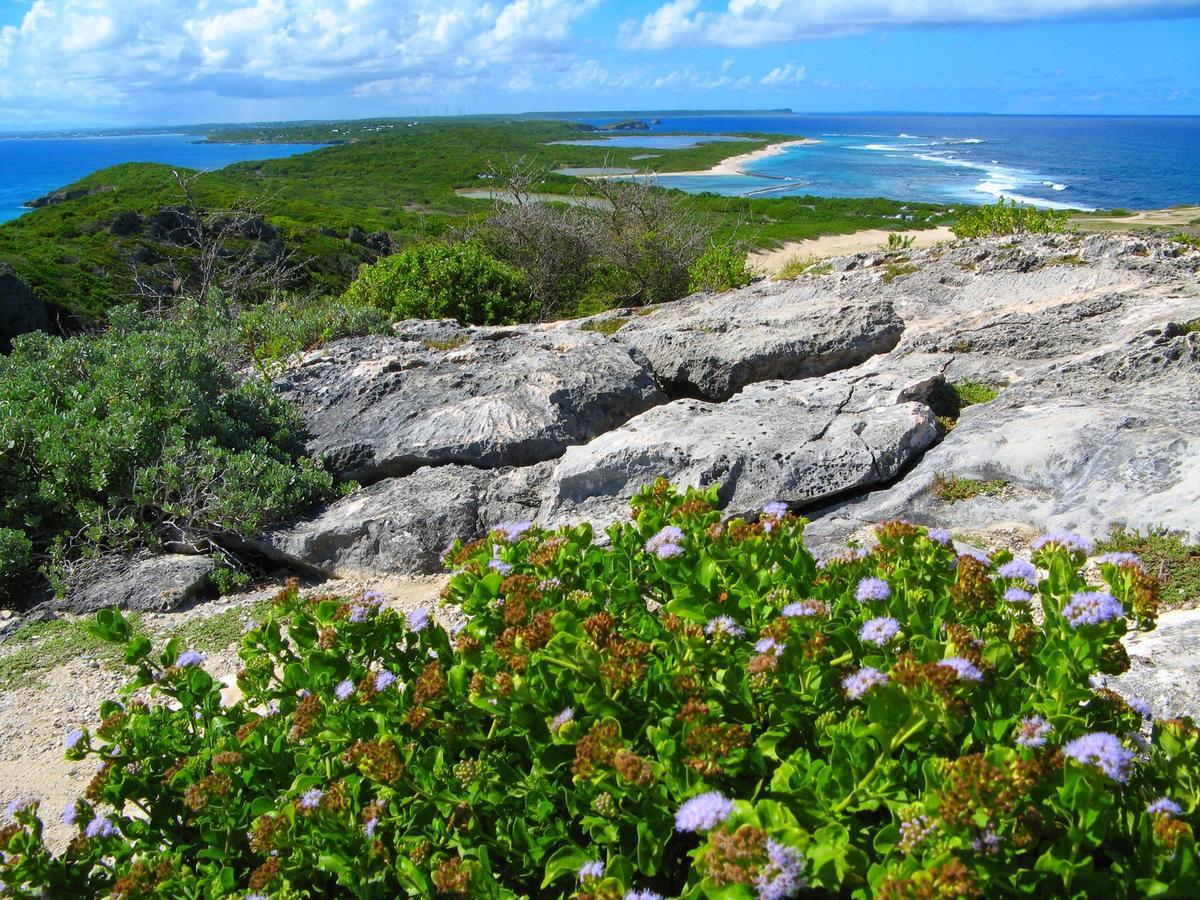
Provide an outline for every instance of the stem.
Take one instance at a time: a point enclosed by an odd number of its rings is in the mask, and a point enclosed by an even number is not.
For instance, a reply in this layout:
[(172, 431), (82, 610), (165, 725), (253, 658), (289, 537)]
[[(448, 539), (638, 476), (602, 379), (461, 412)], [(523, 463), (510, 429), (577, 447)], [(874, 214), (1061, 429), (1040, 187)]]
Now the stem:
[(873, 780), (885, 760), (889, 759), (909, 739), (925, 728), (929, 723), (924, 717), (918, 716), (915, 722), (910, 718), (905, 729), (894, 737), (886, 751), (880, 753), (871, 768), (855, 786), (847, 796), (834, 808), (834, 812), (840, 814), (852, 803), (856, 795)]

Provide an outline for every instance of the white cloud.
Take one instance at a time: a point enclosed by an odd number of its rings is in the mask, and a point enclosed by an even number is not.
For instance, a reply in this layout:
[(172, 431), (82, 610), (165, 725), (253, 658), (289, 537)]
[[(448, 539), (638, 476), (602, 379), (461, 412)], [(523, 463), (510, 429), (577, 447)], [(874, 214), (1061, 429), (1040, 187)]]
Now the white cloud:
[(733, 47), (752, 47), (857, 32), (871, 28), (980, 23), (997, 24), (1056, 18), (1092, 17), (1154, 12), (1200, 11), (1200, 0), (728, 0), (724, 7), (702, 8), (698, 0), (672, 0), (640, 19), (625, 22), (621, 28), (622, 41), (630, 48), (657, 49), (701, 43)]
[(783, 66), (777, 67), (770, 72), (760, 80), (760, 84), (767, 87), (775, 88), (791, 86), (796, 86), (805, 80), (807, 69), (803, 66), (798, 66), (790, 62)]
[(122, 117), (131, 112), (144, 114), (150, 101), (177, 112), (180, 97), (188, 94), (254, 100), (282, 97), (422, 96), (422, 101), (488, 84), (496, 90), (524, 90), (538, 79), (514, 77), (513, 66), (554, 66), (575, 58), (573, 28), (600, 0), (214, 0), (36, 0), (20, 24), (0, 29), (0, 118), (13, 111), (52, 110), (60, 119)]

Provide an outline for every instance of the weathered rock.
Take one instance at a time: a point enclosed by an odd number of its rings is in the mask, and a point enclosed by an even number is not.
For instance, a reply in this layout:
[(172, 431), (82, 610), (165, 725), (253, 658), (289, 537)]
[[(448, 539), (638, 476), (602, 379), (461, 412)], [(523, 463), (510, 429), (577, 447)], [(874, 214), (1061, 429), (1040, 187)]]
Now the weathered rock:
[(30, 286), (6, 264), (0, 261), (0, 352), (10, 352), (11, 340), (18, 335), (37, 330), (49, 330), (50, 318), (46, 307), (34, 294)]
[(1133, 632), (1123, 640), (1129, 655), (1131, 666), (1127, 673), (1106, 679), (1107, 686), (1129, 698), (1137, 697), (1147, 703), (1157, 718), (1188, 716), (1200, 719), (1200, 668), (1197, 664), (1196, 649), (1200, 644), (1200, 608), (1165, 612), (1160, 616), (1155, 631)]
[(410, 473), (421, 466), (459, 462), (485, 468), (529, 464), (558, 457), (567, 446), (582, 443), (664, 400), (645, 362), (634, 353), (594, 333), (524, 326), (507, 329), (472, 329), (462, 346), (385, 337), (347, 338), (302, 358), (298, 366), (276, 382), (277, 391), (297, 405), (310, 431), (309, 451), (328, 460), (339, 475), (366, 483)]
[(123, 609), (142, 611), (169, 611), (177, 608), (207, 588), (216, 563), (211, 556), (144, 554), (111, 556), (80, 567), (69, 583), (63, 598), (51, 601), (52, 608), (77, 614), (87, 614), (116, 605)]
[(85, 188), (62, 189), (36, 199), (28, 201), (25, 205), (31, 208), (41, 208), (105, 193), (113, 192), (118, 189), (114, 184)]
[(817, 376), (858, 364), (873, 355), (890, 351), (899, 341), (904, 325), (887, 300), (872, 295), (846, 300), (819, 283), (763, 283), (720, 294), (701, 294), (653, 308), (649, 313), (633, 317), (613, 335), (615, 341), (644, 353), (662, 386), (673, 395), (723, 400), (750, 383), (779, 379), (796, 379)]
[(890, 480), (937, 439), (933, 412), (923, 403), (907, 399), (909, 386), (881, 376), (851, 370), (822, 378), (793, 382), (773, 381), (749, 386), (722, 404), (682, 399), (649, 411), (584, 446), (569, 448), (554, 470), (540, 519), (551, 522), (584, 518), (603, 524), (623, 515), (631, 495), (661, 475), (677, 485), (719, 486), (720, 500), (729, 514), (751, 511), (777, 499), (799, 506)]
[(549, 473), (550, 463), (520, 469), (491, 471), (454, 465), (424, 468), (406, 477), (388, 479), (362, 489), (327, 506), (308, 519), (270, 532), (250, 543), (253, 548), (276, 561), (331, 576), (365, 573), (429, 574), (443, 571), (439, 553), (456, 538), (467, 540), (480, 536), (501, 522), (531, 519), (540, 500), (539, 486)]

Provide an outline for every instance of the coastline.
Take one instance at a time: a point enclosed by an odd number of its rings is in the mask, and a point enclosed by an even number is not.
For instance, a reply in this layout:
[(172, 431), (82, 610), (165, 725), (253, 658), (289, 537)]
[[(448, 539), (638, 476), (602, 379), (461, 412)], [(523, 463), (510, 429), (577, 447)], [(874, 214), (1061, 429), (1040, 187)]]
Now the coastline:
[(746, 172), (744, 167), (753, 162), (781, 154), (790, 147), (821, 143), (817, 139), (800, 138), (771, 144), (759, 149), (728, 157), (706, 170), (695, 170), (677, 171), (667, 170), (651, 173), (638, 173), (630, 175), (599, 175), (591, 177), (608, 179), (614, 178), (637, 179), (662, 175), (679, 176), (725, 176), (754, 174)]

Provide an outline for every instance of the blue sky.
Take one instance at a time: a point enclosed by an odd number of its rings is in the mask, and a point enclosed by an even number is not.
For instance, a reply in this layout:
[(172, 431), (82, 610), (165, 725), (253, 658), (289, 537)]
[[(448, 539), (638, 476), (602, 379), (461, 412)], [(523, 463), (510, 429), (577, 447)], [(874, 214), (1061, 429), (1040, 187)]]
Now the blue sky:
[(528, 110), (790, 107), (798, 111), (907, 111), (1060, 114), (1200, 114), (1200, 0), (649, 0), (196, 0), (0, 0), (0, 131), (46, 127), (107, 126)]

